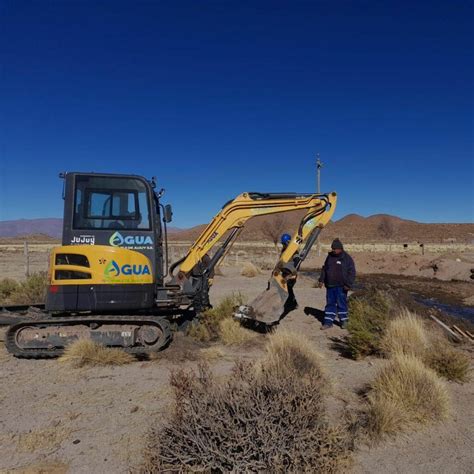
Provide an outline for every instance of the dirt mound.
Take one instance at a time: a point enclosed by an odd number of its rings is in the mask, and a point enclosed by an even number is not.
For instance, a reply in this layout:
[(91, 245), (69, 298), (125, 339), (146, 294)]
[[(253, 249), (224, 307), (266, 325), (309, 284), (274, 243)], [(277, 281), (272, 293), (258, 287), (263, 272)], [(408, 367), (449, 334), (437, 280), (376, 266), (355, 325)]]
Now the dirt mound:
[(359, 273), (373, 273), (396, 274), (407, 276), (413, 276), (429, 278), (434, 278), (445, 281), (455, 280), (462, 281), (472, 281), (471, 274), (471, 270), (474, 266), (468, 255), (457, 258), (454, 256), (441, 256), (433, 258), (433, 255), (419, 255), (382, 252), (378, 253), (365, 253), (361, 252), (353, 255), (355, 255), (357, 267)]

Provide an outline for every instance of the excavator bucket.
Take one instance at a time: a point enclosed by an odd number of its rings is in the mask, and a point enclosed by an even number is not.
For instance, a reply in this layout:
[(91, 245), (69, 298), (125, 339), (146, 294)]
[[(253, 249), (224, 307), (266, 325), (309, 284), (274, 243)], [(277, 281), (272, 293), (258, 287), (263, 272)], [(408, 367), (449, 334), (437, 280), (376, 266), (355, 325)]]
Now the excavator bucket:
[(244, 323), (270, 326), (278, 323), (281, 318), (288, 310), (286, 306), (289, 295), (287, 285), (283, 278), (273, 277), (269, 280), (268, 288), (259, 295), (248, 305), (242, 305), (238, 307), (234, 313), (234, 318), (240, 320)]

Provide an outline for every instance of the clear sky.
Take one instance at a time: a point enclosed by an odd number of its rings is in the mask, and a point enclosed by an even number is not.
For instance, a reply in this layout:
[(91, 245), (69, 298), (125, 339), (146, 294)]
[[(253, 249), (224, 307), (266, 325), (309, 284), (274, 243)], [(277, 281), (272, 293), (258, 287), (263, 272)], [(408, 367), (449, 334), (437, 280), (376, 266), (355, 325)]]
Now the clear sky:
[(315, 153), (319, 151), (325, 164), (322, 176), (322, 190), (337, 190), (340, 198), (336, 218), (352, 212), (364, 215), (387, 213), (427, 222), (469, 222), (474, 220), (473, 169), (473, 2), (443, 1), (242, 1), (46, 1), (0, 0), (0, 220), (62, 216), (60, 171), (104, 171), (157, 176), (175, 210), (175, 226), (185, 227), (208, 221), (224, 202), (243, 191), (286, 191), (309, 192), (315, 190)]

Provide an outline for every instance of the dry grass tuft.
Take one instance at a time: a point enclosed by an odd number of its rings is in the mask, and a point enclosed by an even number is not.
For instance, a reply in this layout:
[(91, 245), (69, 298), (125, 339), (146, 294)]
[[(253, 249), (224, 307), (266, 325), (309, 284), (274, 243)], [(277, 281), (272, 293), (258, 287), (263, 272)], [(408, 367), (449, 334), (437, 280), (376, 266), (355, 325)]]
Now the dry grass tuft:
[(247, 277), (251, 278), (256, 276), (260, 274), (261, 272), (257, 266), (250, 262), (245, 262), (242, 267), (241, 271), (241, 275)]
[(278, 331), (270, 336), (266, 348), (266, 353), (261, 362), (261, 366), (271, 370), (282, 374), (287, 372), (288, 370), (295, 373), (300, 377), (308, 375), (318, 380), (322, 386), (327, 384), (328, 380), (325, 376), (321, 363), (322, 357), (314, 347), (310, 341), (299, 333), (288, 331)]
[(381, 343), (382, 349), (387, 356), (399, 354), (409, 355), (417, 357), (441, 376), (449, 380), (462, 383), (467, 381), (469, 377), (470, 363), (470, 359), (468, 355), (453, 347), (447, 339), (438, 337), (428, 332), (425, 327), (422, 320), (417, 316), (405, 309), (403, 309), (397, 318), (389, 322), (382, 338)]
[(202, 321), (196, 322), (191, 324), (187, 330), (187, 335), (191, 337), (197, 341), (204, 342), (208, 342), (217, 339), (213, 331), (212, 334), (208, 327), (210, 327), (205, 320), (200, 320)]
[(69, 470), (69, 465), (64, 463), (60, 461), (55, 461), (49, 460), (47, 461), (41, 461), (25, 466), (5, 471), (1, 471), (2, 473), (7, 474), (66, 474)]
[(9, 302), (12, 295), (18, 292), (20, 285), (16, 280), (9, 278), (5, 278), (0, 281), (0, 304), (4, 304)]
[(223, 344), (228, 345), (242, 344), (250, 341), (256, 339), (256, 334), (247, 329), (243, 328), (240, 323), (230, 318), (226, 318), (220, 322), (219, 327), (219, 336), (220, 340)]
[(39, 272), (31, 275), (24, 281), (18, 283), (14, 279), (7, 278), (0, 280), (0, 304), (25, 304), (42, 303), (45, 299), (47, 280), (47, 276), (46, 272)]
[(413, 356), (397, 354), (379, 372), (371, 385), (371, 390), (368, 395), (369, 405), (367, 416), (367, 427), (369, 436), (375, 439), (385, 434), (391, 435), (419, 423), (426, 423), (441, 420), (447, 417), (450, 406), (450, 400), (445, 385), (434, 371), (424, 365), (422, 361)]
[(118, 348), (109, 348), (90, 340), (80, 339), (69, 345), (65, 350), (59, 361), (69, 364), (77, 368), (85, 366), (114, 365), (124, 365), (134, 361), (135, 359), (133, 355), (129, 354)]
[(18, 438), (18, 450), (22, 452), (35, 452), (39, 450), (51, 449), (59, 447), (63, 441), (65, 441), (71, 434), (71, 430), (64, 427), (60, 425), (32, 431), (20, 434)]
[(309, 342), (305, 342), (301, 336), (283, 335), (270, 340), (267, 354), (257, 366), (242, 362), (237, 363), (231, 375), (225, 380), (217, 379), (206, 366), (200, 366), (199, 374), (181, 371), (173, 374), (171, 380), (175, 395), (173, 414), (165, 426), (154, 429), (150, 434), (148, 456), (145, 472), (318, 472), (339, 472), (347, 462), (351, 443), (345, 431), (338, 427), (330, 425), (326, 417), (324, 398), (326, 386), (319, 360)]
[(208, 310), (201, 315), (198, 321), (191, 325), (188, 331), (188, 335), (200, 342), (205, 342), (218, 341), (221, 337), (220, 325), (225, 320), (231, 320), (235, 307), (244, 304), (244, 298), (240, 293), (236, 293), (224, 298), (218, 305), (213, 308)]
[(429, 345), (429, 338), (422, 320), (416, 315), (406, 309), (402, 309), (399, 315), (394, 319), (389, 322), (381, 340), (381, 349), (387, 356), (399, 354), (410, 355), (419, 357), (423, 357)]
[(448, 380), (463, 383), (468, 381), (471, 363), (471, 359), (468, 355), (453, 347), (449, 341), (445, 339), (440, 339), (438, 338), (433, 340), (431, 347), (425, 352), (424, 359), (425, 364), (437, 372), (441, 376)]
[(217, 346), (211, 346), (213, 347), (204, 348), (199, 351), (199, 353), (202, 358), (202, 359), (210, 361), (214, 360), (221, 359), (225, 356), (225, 354), (222, 348)]

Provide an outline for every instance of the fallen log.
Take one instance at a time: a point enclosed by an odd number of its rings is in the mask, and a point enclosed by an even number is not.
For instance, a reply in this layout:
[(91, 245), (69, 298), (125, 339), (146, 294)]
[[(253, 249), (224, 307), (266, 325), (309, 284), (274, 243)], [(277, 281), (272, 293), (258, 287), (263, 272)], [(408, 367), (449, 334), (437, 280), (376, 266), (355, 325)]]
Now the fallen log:
[(468, 331), (467, 330), (465, 331), (467, 335), (468, 335), (471, 340), (474, 340), (474, 335)]
[(462, 341), (462, 337), (455, 332), (451, 329), (444, 323), (434, 316), (435, 315), (430, 314), (430, 318), (433, 320), (442, 328), (452, 337), (457, 341), (460, 342)]
[(469, 336), (462, 330), (458, 327), (456, 325), (452, 325), (452, 329), (456, 331), (456, 332), (460, 334), (465, 338), (469, 340), (470, 340)]

